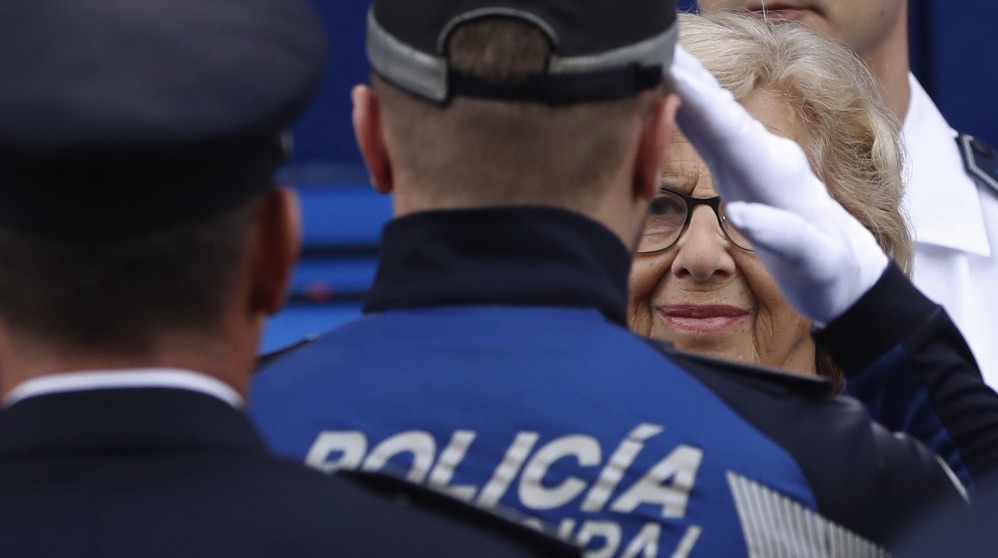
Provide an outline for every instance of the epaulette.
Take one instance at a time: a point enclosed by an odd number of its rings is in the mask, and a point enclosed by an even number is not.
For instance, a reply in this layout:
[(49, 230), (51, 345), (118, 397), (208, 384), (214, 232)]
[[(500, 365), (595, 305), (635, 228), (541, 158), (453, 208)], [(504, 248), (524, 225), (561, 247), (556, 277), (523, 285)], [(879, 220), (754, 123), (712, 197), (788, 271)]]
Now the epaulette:
[(959, 134), (957, 141), (963, 161), (968, 172), (985, 184), (998, 194), (998, 151), (986, 142), (967, 134)]
[(271, 364), (280, 358), (291, 352), (311, 343), (319, 338), (321, 334), (313, 334), (290, 344), (258, 356), (255, 363), (254, 373)]

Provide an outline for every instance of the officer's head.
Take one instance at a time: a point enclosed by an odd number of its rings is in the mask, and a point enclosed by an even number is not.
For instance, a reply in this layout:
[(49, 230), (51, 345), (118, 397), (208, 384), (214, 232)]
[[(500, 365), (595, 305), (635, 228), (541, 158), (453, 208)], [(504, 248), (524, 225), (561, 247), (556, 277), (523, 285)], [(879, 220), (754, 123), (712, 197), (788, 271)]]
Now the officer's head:
[(317, 18), (306, 0), (53, 0), (5, 3), (0, 10), (0, 72), (5, 78), (0, 93), (0, 327), (18, 349), (34, 348), (38, 354), (117, 353), (141, 354), (156, 347), (164, 335), (208, 339), (241, 319), (257, 323), (280, 305), (282, 288), (297, 248), (297, 205), (291, 192), (275, 188), (274, 171), (286, 156), (289, 144), (282, 134), (310, 98), (321, 75), (327, 45)]
[(628, 225), (640, 222), (641, 203), (657, 189), (661, 148), (671, 129), (677, 98), (666, 94), (666, 79), (677, 31), (674, 2), (656, 0), (481, 0), (412, 2), (408, 0), (377, 0), (369, 13), (367, 51), (373, 70), (373, 89), (361, 86), (353, 91), (355, 131), (377, 190), (394, 193), (395, 214), (431, 209), (520, 204), (542, 204), (563, 207), (598, 217), (611, 215), (629, 226), (610, 225), (629, 243), (637, 232)]

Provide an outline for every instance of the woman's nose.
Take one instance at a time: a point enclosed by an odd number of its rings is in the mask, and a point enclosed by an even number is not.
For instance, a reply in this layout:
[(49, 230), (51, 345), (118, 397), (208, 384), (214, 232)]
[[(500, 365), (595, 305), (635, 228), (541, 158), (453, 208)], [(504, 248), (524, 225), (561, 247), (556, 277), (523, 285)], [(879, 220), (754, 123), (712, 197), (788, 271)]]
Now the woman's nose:
[(678, 252), (672, 264), (672, 273), (677, 277), (691, 279), (698, 282), (707, 282), (713, 280), (727, 278), (735, 272), (735, 263), (730, 251), (732, 245), (723, 232), (712, 209), (703, 205), (694, 210), (689, 226), (676, 243)]

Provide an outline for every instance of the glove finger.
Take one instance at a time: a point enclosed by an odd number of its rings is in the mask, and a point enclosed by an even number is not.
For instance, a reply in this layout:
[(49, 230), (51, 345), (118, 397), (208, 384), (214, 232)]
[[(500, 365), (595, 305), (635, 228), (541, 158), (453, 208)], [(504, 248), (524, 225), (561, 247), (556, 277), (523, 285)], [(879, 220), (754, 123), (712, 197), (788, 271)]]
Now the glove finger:
[(825, 264), (820, 261), (823, 255), (829, 254), (829, 238), (804, 218), (794, 213), (767, 205), (741, 202), (732, 202), (726, 206), (726, 216), (731, 222), (751, 243), (754, 251), (768, 253), (787, 265), (798, 268), (804, 266), (816, 270), (824, 270)]
[(727, 217), (751, 242), (758, 256), (780, 286), (785, 295), (798, 310), (820, 324), (828, 323), (847, 309), (876, 283), (888, 264), (888, 259), (870, 232), (837, 204), (829, 208), (834, 216), (830, 219), (811, 220), (807, 217), (764, 205), (733, 202), (727, 206)]
[(811, 207), (804, 215), (760, 204), (733, 202), (726, 206), (726, 217), (750, 241), (757, 252), (769, 254), (790, 265), (808, 266), (808, 272), (816, 279), (833, 275), (844, 281), (846, 277), (853, 277), (856, 286), (852, 288), (856, 298), (871, 287), (882, 274), (889, 260), (872, 233), (835, 201), (829, 198), (828, 202), (819, 206), (820, 214)]
[(849, 272), (848, 259), (832, 239), (799, 215), (766, 205), (734, 202), (727, 207), (727, 216), (751, 242), (756, 253), (779, 286), (783, 294), (797, 310), (820, 325), (825, 324), (846, 309), (858, 296)]

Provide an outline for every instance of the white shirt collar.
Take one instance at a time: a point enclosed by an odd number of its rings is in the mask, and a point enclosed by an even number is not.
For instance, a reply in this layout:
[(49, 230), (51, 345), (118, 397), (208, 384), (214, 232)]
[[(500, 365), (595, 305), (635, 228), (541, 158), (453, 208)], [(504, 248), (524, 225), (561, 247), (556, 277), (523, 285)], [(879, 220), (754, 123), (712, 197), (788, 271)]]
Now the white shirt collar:
[(186, 389), (215, 397), (237, 408), (243, 407), (243, 398), (233, 388), (217, 379), (201, 373), (181, 369), (161, 368), (150, 368), (146, 369), (131, 369), (65, 372), (31, 379), (15, 387), (2, 401), (6, 407), (26, 398), (55, 393), (109, 389), (136, 388), (173, 388)]
[(931, 99), (913, 75), (909, 74), (911, 97), (902, 132), (907, 152), (905, 203), (918, 244), (930, 244), (989, 257), (991, 250), (988, 239), (978, 187), (974, 179), (967, 173), (956, 142), (957, 132), (950, 127)]

